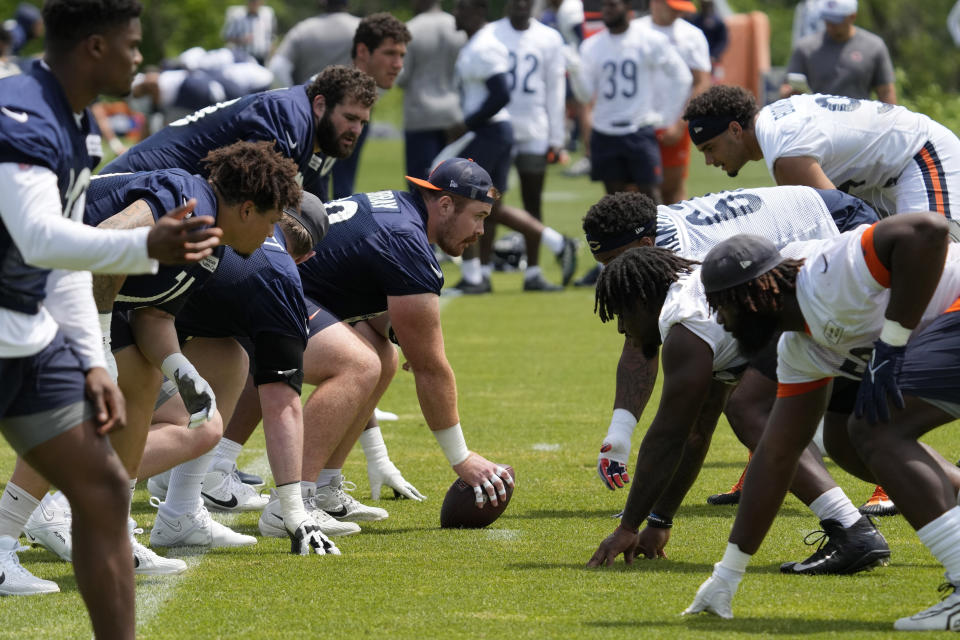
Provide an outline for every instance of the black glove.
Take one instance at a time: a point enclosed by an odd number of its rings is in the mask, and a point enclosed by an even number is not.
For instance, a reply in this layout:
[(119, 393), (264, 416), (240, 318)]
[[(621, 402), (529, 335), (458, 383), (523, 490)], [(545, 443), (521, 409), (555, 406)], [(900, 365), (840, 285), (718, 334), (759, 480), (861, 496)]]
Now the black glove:
[(895, 406), (903, 410), (905, 404), (897, 382), (905, 354), (905, 346), (892, 346), (878, 339), (874, 344), (873, 354), (861, 381), (855, 406), (855, 417), (860, 418), (865, 416), (870, 425), (880, 421), (888, 422), (890, 418), (887, 400), (890, 396)]

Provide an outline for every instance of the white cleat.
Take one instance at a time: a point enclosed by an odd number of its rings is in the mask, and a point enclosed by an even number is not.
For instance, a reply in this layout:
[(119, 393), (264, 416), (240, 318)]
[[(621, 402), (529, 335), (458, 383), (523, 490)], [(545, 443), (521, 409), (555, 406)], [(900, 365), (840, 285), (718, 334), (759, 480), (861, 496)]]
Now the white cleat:
[(387, 511), (381, 508), (364, 505), (345, 492), (357, 489), (355, 484), (344, 480), (344, 476), (340, 475), (327, 486), (318, 488), (314, 497), (314, 502), (317, 508), (322, 510), (340, 521), (355, 522), (371, 522), (386, 519), (389, 515)]
[(28, 547), (20, 546), (18, 540), (8, 536), (0, 536), (0, 595), (35, 595), (60, 592), (59, 586), (54, 582), (38, 578), (32, 574), (20, 564), (17, 554), (20, 551), (28, 550)]
[(378, 422), (393, 421), (398, 421), (400, 417), (396, 413), (380, 410), (379, 408), (375, 408), (374, 413), (374, 417)]
[(957, 591), (957, 586), (948, 582), (943, 584), (938, 590), (942, 591), (953, 590), (951, 594), (947, 596), (940, 602), (912, 616), (898, 619), (894, 624), (894, 629), (902, 631), (960, 631), (960, 591)]
[(138, 575), (176, 575), (184, 572), (187, 568), (186, 562), (178, 559), (162, 557), (147, 547), (138, 542), (135, 536), (144, 533), (143, 528), (138, 528), (132, 518), (128, 518), (128, 527), (130, 534), (130, 540), (133, 552), (134, 566), (134, 573)]
[(196, 511), (173, 518), (169, 518), (159, 511), (150, 535), (150, 545), (166, 547), (196, 546), (208, 548), (249, 546), (256, 544), (256, 537), (238, 533), (211, 518), (206, 508), (201, 505)]
[[(305, 510), (324, 535), (331, 537), (352, 535), (361, 531), (360, 526), (352, 522), (341, 522), (316, 507), (312, 496), (304, 500), (304, 506)], [(270, 499), (259, 520), (258, 527), (261, 534), (266, 537), (284, 538), (290, 536), (284, 524), (281, 504), (275, 490), (271, 490)]]
[(69, 507), (63, 507), (51, 495), (44, 497), (39, 506), (31, 515), (24, 527), (24, 533), (28, 541), (34, 544), (42, 546), (56, 555), (62, 560), (70, 563), (72, 556), (72, 540), (71, 531), (72, 515)]
[(201, 492), (204, 504), (211, 510), (231, 512), (252, 511), (260, 511), (267, 505), (269, 498), (261, 494), (249, 485), (243, 483), (233, 468), (229, 471), (218, 469), (213, 469), (206, 474), (203, 481)]

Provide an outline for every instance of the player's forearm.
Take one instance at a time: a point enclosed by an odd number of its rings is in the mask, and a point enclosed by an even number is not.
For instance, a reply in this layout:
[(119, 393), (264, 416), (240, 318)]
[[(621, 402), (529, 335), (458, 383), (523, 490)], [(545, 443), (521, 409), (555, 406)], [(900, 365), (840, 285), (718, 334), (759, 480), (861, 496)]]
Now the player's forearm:
[(134, 310), (131, 320), (131, 329), (137, 346), (148, 361), (159, 369), (164, 360), (171, 354), (180, 352), (174, 318), (169, 313), (150, 307)]
[(643, 353), (642, 349), (633, 345), (628, 338), (624, 344), (621, 356), (617, 367), (614, 409), (625, 409), (638, 418), (641, 416), (654, 389), (658, 373), (658, 355), (648, 359)]
[(423, 416), (429, 428), (433, 431), (446, 429), (460, 422), (457, 407), (457, 394), (455, 376), (447, 361), (441, 363), (435, 363), (422, 366), (412, 363), (417, 393)]
[(101, 332), (96, 309), (91, 292), (91, 277), (89, 272), (56, 270), (50, 274), (47, 284), (47, 296), (43, 304), (57, 322), (66, 338), (80, 358), (84, 371), (96, 367), (106, 368)]
[(930, 213), (918, 218), (910, 232), (899, 236), (891, 246), (889, 262), (890, 266), (890, 297), (885, 316), (911, 330), (917, 326), (938, 285), (949, 243), (949, 227), (942, 217)]
[(685, 433), (683, 425), (672, 424), (658, 415), (645, 436), (639, 450), (634, 473), (634, 478), (623, 514), (622, 523), (632, 529), (638, 528), (653, 508), (654, 503), (659, 499), (674, 477), (684, 450), (684, 439)]

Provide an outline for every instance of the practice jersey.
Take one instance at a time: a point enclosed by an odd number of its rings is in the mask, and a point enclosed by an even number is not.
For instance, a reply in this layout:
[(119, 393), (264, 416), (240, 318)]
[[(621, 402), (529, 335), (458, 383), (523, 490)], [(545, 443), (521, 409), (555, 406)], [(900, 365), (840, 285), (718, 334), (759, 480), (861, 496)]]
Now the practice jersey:
[[(664, 34), (644, 28), (634, 21), (630, 23), (626, 31), (620, 34), (611, 34), (607, 29), (585, 40), (580, 47), (581, 68), (577, 76), (584, 92), (594, 97), (593, 128), (607, 135), (627, 135), (644, 126), (658, 126), (664, 118), (678, 119), (690, 91), (692, 76), (686, 64)], [(682, 96), (673, 102), (664, 101), (660, 107), (655, 106), (652, 87), (658, 75), (676, 84)]]
[(714, 379), (722, 382), (731, 383), (735, 382), (746, 367), (747, 359), (740, 355), (736, 340), (717, 322), (716, 313), (711, 311), (707, 303), (698, 269), (691, 274), (683, 276), (668, 289), (667, 295), (659, 316), (660, 340), (665, 341), (671, 328), (678, 324), (682, 325), (706, 343), (713, 353), (713, 365)]
[[(675, 19), (670, 25), (664, 26), (654, 23), (651, 16), (647, 15), (634, 21), (641, 26), (658, 32), (666, 36), (690, 70), (711, 73), (712, 67), (709, 52), (709, 44), (702, 30), (682, 18)], [(657, 75), (653, 85), (654, 105), (659, 114), (669, 110), (677, 101), (684, 102), (690, 97), (690, 90), (688, 86), (685, 91), (683, 86), (670, 78)], [(671, 119), (665, 114), (660, 126), (670, 126), (677, 118)]]
[(835, 237), (841, 232), (865, 223), (869, 224), (877, 221), (877, 214), (865, 203), (847, 194), (832, 190), (819, 190), (803, 186), (782, 186), (726, 191), (685, 200), (675, 204), (658, 206), (656, 246), (669, 249), (688, 259), (702, 260), (712, 248), (722, 241), (736, 234), (747, 233), (765, 237), (779, 247), (798, 240)]
[(774, 162), (781, 157), (812, 157), (819, 163), (827, 177), (841, 190), (873, 203), (881, 202), (880, 191), (896, 184), (897, 179), (934, 133), (938, 135), (943, 127), (924, 115), (910, 111), (904, 107), (868, 100), (815, 94), (794, 96), (776, 102), (761, 109), (755, 123), (755, 133), (770, 174), (774, 176)]
[[(511, 67), (507, 48), (497, 39), (492, 30), (492, 25), (488, 24), (473, 35), (459, 52), (455, 66), (455, 76), (460, 95), (462, 112), (465, 117), (477, 112), (488, 96), (486, 81), (494, 75), (509, 73)], [(499, 122), (509, 120), (510, 117), (505, 107), (491, 117), (488, 122)]]
[[(181, 169), (168, 169), (156, 171), (102, 176), (92, 180), (84, 216), (84, 224), (96, 226), (140, 199), (148, 205), (155, 221), (171, 210), (181, 206), (194, 197), (197, 201), (193, 215), (217, 217), (217, 200), (213, 189), (206, 180)], [(217, 268), (226, 246), (219, 245), (210, 256), (193, 265), (161, 265), (156, 274), (127, 276), (112, 306), (116, 312), (145, 307), (156, 307), (176, 316), (189, 294), (202, 286)]]
[(563, 145), (565, 134), (564, 110), (565, 106), (565, 59), (562, 51), (563, 41), (559, 32), (544, 25), (536, 19), (530, 19), (528, 28), (521, 31), (515, 29), (507, 17), (492, 23), (491, 27), (496, 38), (508, 48), (510, 67), (508, 74), (508, 82), (510, 90), (510, 101), (507, 107), (517, 143), (532, 141), (546, 141), (549, 146), (558, 147)]
[[(44, 167), (56, 174), (63, 216), (78, 221), (82, 219), (86, 191), (92, 170), (101, 160), (101, 140), (91, 113), (86, 109), (79, 116), (74, 114), (60, 85), (44, 63), (37, 61), (30, 65), (22, 74), (8, 77), (0, 81), (0, 163), (14, 163)], [(0, 307), (33, 316), (39, 312), (44, 298), (47, 278), (50, 270), (27, 265), (5, 226), (0, 220)]]
[(211, 151), (241, 141), (272, 141), (279, 152), (297, 163), (304, 189), (326, 201), (326, 190), (321, 177), (330, 171), (332, 160), (314, 152), (315, 131), (313, 111), (304, 86), (299, 86), (263, 92), (206, 107), (174, 122), (134, 146), (112, 161), (101, 172), (105, 174), (179, 168), (195, 174), (206, 175), (202, 160)]
[[(808, 332), (784, 332), (778, 344), (778, 380), (784, 384), (800, 384), (837, 376), (860, 379), (872, 354), (874, 341), (879, 338), (890, 296), (889, 273), (876, 256), (872, 239), (872, 226), (865, 225), (840, 237), (807, 243), (802, 252), (805, 261), (797, 276), (796, 295)], [(950, 243), (945, 267), (936, 290), (923, 314), (915, 334), (957, 301), (960, 291), (960, 246)]]
[(305, 295), (327, 309), (341, 320), (352, 321), (374, 317), (387, 311), (387, 297), (428, 293), (439, 295), (444, 279), (426, 233), (427, 208), (418, 192), (380, 191), (356, 195), (327, 203), (326, 208), (330, 225), (326, 237), (315, 249), (316, 255), (299, 266)]
[(248, 258), (242, 258), (229, 247), (225, 250), (217, 270), (203, 288), (201, 294), (189, 297), (176, 319), (177, 330), (182, 336), (205, 337), (246, 337), (258, 343), (257, 338), (263, 333), (272, 333), (299, 340), (305, 349), (307, 340), (306, 325), (307, 312), (303, 297), (299, 272), (293, 259), (286, 251), (284, 234), (275, 226), (274, 236), (270, 237)]

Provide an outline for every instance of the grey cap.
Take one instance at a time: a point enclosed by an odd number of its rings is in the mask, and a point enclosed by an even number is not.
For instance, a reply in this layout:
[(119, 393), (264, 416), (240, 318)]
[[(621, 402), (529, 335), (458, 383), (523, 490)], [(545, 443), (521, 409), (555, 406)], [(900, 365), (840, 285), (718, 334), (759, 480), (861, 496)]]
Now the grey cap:
[(766, 238), (756, 235), (740, 234), (723, 241), (710, 250), (704, 259), (701, 270), (701, 279), (706, 293), (712, 293), (743, 284), (765, 273), (778, 265), (784, 258), (773, 243)]
[(302, 194), (300, 211), (288, 208), (283, 211), (296, 220), (308, 231), (312, 238), (315, 247), (325, 236), (329, 226), (329, 220), (324, 206), (321, 200), (315, 195), (304, 190)]

